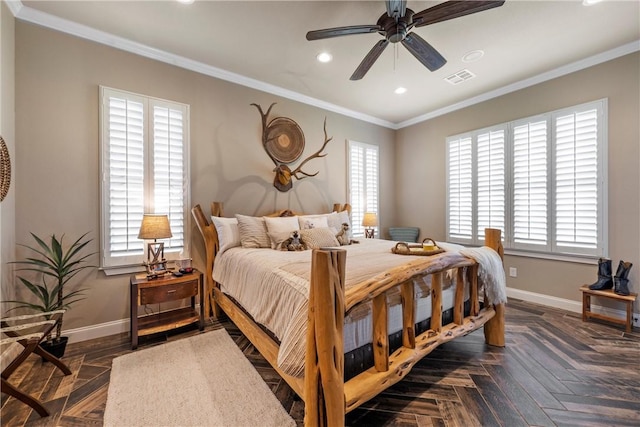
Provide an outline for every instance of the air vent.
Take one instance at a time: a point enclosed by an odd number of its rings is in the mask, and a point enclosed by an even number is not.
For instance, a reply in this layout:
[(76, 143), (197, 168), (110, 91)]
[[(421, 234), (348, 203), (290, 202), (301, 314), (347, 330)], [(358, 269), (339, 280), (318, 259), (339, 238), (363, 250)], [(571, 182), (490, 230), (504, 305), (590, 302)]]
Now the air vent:
[(470, 71), (466, 69), (463, 69), (443, 79), (453, 85), (456, 85), (475, 77), (475, 74), (474, 74)]

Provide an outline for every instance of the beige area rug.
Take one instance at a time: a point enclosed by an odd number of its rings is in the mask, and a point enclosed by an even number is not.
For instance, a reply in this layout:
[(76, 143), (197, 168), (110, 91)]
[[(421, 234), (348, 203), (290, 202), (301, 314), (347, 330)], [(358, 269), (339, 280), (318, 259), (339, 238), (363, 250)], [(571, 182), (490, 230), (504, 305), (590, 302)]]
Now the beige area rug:
[(132, 353), (114, 359), (112, 368), (104, 419), (104, 426), (222, 426), (227, 427), (258, 426), (295, 426), (295, 422), (288, 414), (255, 369), (224, 330), (217, 330)]

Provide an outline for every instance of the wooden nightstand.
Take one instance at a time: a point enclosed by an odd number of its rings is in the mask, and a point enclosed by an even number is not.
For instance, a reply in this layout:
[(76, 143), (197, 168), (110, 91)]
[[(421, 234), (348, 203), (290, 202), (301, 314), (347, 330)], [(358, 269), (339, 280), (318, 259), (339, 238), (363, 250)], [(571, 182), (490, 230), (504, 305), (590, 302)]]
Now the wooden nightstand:
[[(136, 349), (138, 345), (138, 337), (170, 330), (198, 322), (200, 331), (204, 329), (204, 297), (202, 273), (195, 269), (192, 273), (177, 277), (169, 274), (163, 277), (147, 281), (146, 274), (135, 274), (130, 277), (131, 293), (131, 312), (130, 317), (132, 349)], [(138, 307), (147, 304), (156, 304), (181, 300), (187, 298), (191, 299), (190, 307), (184, 307), (170, 310), (151, 315), (138, 316)], [(195, 306), (195, 295), (199, 295), (200, 308), (198, 313)]]

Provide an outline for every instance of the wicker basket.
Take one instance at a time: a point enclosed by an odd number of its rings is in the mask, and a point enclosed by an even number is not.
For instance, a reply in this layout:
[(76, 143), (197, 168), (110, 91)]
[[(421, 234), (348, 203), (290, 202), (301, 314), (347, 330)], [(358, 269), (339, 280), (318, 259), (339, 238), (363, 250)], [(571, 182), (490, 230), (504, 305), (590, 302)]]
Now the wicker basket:
[[(421, 244), (411, 244), (403, 242), (399, 242), (390, 250), (395, 254), (406, 255), (429, 256), (438, 254), (444, 252), (445, 250), (437, 246), (434, 240), (430, 238), (425, 238)], [(428, 248), (429, 249), (425, 249), (425, 243)]]

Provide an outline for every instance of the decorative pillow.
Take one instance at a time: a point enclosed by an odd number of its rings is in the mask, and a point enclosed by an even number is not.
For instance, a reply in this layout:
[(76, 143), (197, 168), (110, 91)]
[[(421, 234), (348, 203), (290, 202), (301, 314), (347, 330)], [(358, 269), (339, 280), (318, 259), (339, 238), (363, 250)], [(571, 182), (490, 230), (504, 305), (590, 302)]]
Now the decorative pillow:
[[(266, 223), (267, 231), (271, 237), (271, 234), (277, 235), (276, 234), (285, 232), (289, 233), (295, 230), (299, 230), (299, 224), (297, 216), (291, 216), (289, 217), (263, 217)], [(274, 246), (274, 242), (272, 238), (271, 241), (271, 246), (274, 250), (278, 246)], [(286, 236), (285, 239), (289, 237), (289, 235)]]
[(328, 215), (328, 223), (329, 227), (333, 228), (339, 232), (341, 231), (345, 222), (348, 226), (346, 236), (342, 238), (340, 243), (344, 245), (348, 244), (352, 239), (352, 233), (351, 222), (347, 211), (343, 211), (339, 212), (334, 212)]
[(307, 215), (298, 217), (300, 229), (323, 228), (329, 227), (326, 213), (322, 215)]
[(330, 247), (341, 246), (335, 236), (335, 230), (331, 228), (325, 227), (323, 228), (318, 228), (304, 229), (300, 230), (302, 241), (308, 249), (314, 249), (324, 247)]
[(271, 244), (271, 248), (278, 250), (280, 250), (283, 242), (290, 238), (294, 231), (282, 231), (274, 233), (268, 232)]
[(240, 239), (240, 235), (238, 226), (238, 222), (236, 218), (229, 218), (212, 216), (212, 221), (216, 229), (217, 235), (218, 233), (219, 250), (218, 254), (221, 254), (229, 248), (236, 247), (241, 245)]
[(235, 216), (238, 222), (241, 245), (245, 248), (271, 248), (271, 243), (267, 231), (265, 220), (261, 217), (254, 217), (236, 214)]

